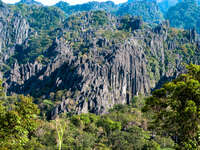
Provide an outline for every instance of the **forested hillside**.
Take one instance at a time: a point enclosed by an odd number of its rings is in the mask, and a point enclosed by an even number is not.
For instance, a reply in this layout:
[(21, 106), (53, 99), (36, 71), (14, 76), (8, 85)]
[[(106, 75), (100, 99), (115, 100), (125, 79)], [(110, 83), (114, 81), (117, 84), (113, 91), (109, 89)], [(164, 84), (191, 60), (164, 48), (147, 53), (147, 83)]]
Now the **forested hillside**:
[[(160, 89), (154, 91), (152, 96), (147, 99), (141, 96), (135, 96), (129, 105), (117, 105), (106, 114), (101, 116), (98, 116), (94, 114), (86, 114), (74, 115), (71, 113), (64, 113), (52, 121), (45, 121), (45, 116), (38, 116), (39, 112), (37, 105), (33, 104), (31, 97), (17, 96), (11, 96), (7, 97), (1, 88), (0, 113), (0, 124), (1, 130), (0, 135), (0, 149), (47, 149), (51, 150), (58, 149), (68, 150), (87, 149), (104, 149), (108, 150), (115, 149), (119, 150), (136, 149), (161, 150), (186, 149), (199, 149), (199, 130), (198, 126), (200, 122), (198, 116), (199, 112), (199, 108), (198, 104), (200, 99), (199, 97), (200, 83), (199, 76), (200, 70), (200, 66), (195, 65), (191, 65), (186, 67), (188, 68), (188, 73), (180, 76), (175, 80), (166, 84)], [(52, 104), (46, 103), (46, 107)]]
[(61, 150), (109, 150), (113, 149), (126, 150), (170, 150), (174, 149), (183, 150), (199, 150), (199, 114), (200, 88), (199, 84), (200, 46), (199, 34), (200, 6), (193, 1), (189, 0), (175, 2), (167, 1), (145, 0), (130, 0), (126, 3), (116, 4), (110, 1), (106, 2), (92, 2), (76, 5), (60, 2), (53, 6), (46, 6), (33, 0), (24, 0), (11, 6), (0, 1), (0, 76), (2, 81), (0, 88), (0, 150), (26, 150), (31, 149), (53, 150), (57, 149)]
[[(199, 25), (198, 23), (200, 11), (199, 8), (200, 1), (198, 0), (129, 0), (128, 2), (117, 4), (111, 1), (103, 2), (98, 2), (94, 1), (82, 4), (75, 5), (71, 5), (66, 2), (61, 1), (54, 5), (57, 7), (61, 9), (65, 14), (67, 16), (81, 12), (88, 11), (104, 10), (105, 11), (117, 16), (128, 15), (138, 16), (142, 17), (145, 22), (154, 23), (159, 23), (163, 21), (165, 19), (169, 20), (172, 27), (188, 29), (196, 28), (199, 33)], [(22, 1), (17, 4), (26, 4), (31, 5), (29, 4), (42, 5), (33, 0), (31, 1), (25, 0), (27, 1)]]
[(100, 2), (94, 1), (83, 4), (76, 5), (72, 5), (72, 6), (65, 2), (61, 1), (62, 2), (57, 3), (55, 6), (59, 8), (65, 12), (67, 16), (68, 15), (72, 15), (71, 14), (85, 11), (104, 10), (111, 13), (115, 13), (118, 9), (119, 6), (114, 3), (115, 2), (110, 1), (104, 2)]
[(71, 6), (69, 4), (64, 2), (60, 2), (54, 6), (61, 8), (67, 15), (74, 13), (85, 11), (98, 10), (104, 10), (111, 13), (115, 15), (129, 15), (138, 16), (142, 17), (145, 22), (153, 23), (157, 23), (161, 22), (165, 19), (169, 20), (172, 27), (188, 29), (196, 28), (199, 33), (199, 16), (200, 12), (199, 7), (200, 1), (198, 0), (164, 0), (160, 1), (152, 0), (129, 0), (128, 2), (117, 5), (112, 2), (108, 1), (109, 2), (91, 2), (79, 5), (75, 5)]
[[(63, 20), (64, 22), (65, 15), (63, 12), (55, 7), (46, 7), (35, 5), (28, 5), (20, 4), (19, 2), (19, 4), (11, 6), (11, 11), (16, 14), (21, 14), (28, 22), (30, 27), (29, 29), (30, 31), (28, 39), (26, 44), (16, 46), (16, 50), (15, 54), (13, 57), (17, 59), (19, 63), (25, 63), (29, 61), (31, 61), (37, 58), (39, 59), (45, 51), (51, 45), (53, 41), (58, 35), (57, 34), (57, 30), (61, 27)], [(21, 53), (23, 50), (23, 54)]]
[(161, 2), (160, 0), (159, 6), (160, 10), (164, 13), (166, 13), (170, 7), (174, 6), (179, 2), (181, 2), (181, 0), (162, 0)]
[(174, 6), (169, 9), (165, 16), (166, 18), (166, 19), (170, 20), (170, 23), (172, 27), (182, 28), (185, 29), (189, 29), (196, 28), (196, 29), (200, 34), (200, 6), (196, 4), (198, 3), (197, 2), (189, 0), (186, 0), (186, 1), (178, 3), (178, 4)]
[[(55, 7), (46, 7), (35, 5), (26, 5), (20, 4), (8, 6), (4, 4), (2, 8), (2, 16), (6, 16), (6, 12), (10, 11), (14, 18), (16, 13), (18, 16), (17, 21), (12, 22), (5, 17), (4, 21), (16, 27), (13, 33), (17, 35), (15, 39), (21, 43), (10, 42), (13, 44), (4, 45), (5, 53), (1, 53), (7, 57), (3, 61), (2, 71), (5, 79), (5, 86), (9, 95), (15, 93), (29, 95), (34, 97), (39, 105), (42, 105), (44, 100), (50, 101), (53, 105), (48, 109), (42, 110), (49, 118), (53, 118), (60, 113), (64, 111), (70, 112), (85, 113), (89, 112), (99, 114), (105, 113), (116, 104), (129, 104), (133, 96), (141, 94), (148, 95), (152, 89), (159, 87), (165, 82), (178, 76), (182, 71), (183, 63), (189, 64), (190, 63), (199, 64), (199, 47), (198, 36), (194, 29), (186, 31), (172, 28), (171, 29), (167, 21), (157, 24), (146, 23), (141, 17), (129, 16), (116, 16), (101, 10), (76, 13), (66, 18), (62, 11)], [(21, 22), (19, 18), (23, 18), (26, 22), (17, 27), (15, 22)], [(23, 39), (19, 34), (19, 29), (27, 33)], [(5, 25), (3, 30), (10, 31), (10, 26)], [(7, 39), (13, 37), (7, 34)], [(6, 39), (2, 33), (2, 40)], [(26, 25), (26, 29), (22, 27)]]
[(159, 23), (163, 21), (163, 16), (160, 10), (156, 1), (151, 1), (143, 0), (141, 1), (135, 1), (122, 4), (119, 8), (116, 14), (119, 15), (128, 15), (137, 16), (141, 16), (145, 22), (154, 23)]

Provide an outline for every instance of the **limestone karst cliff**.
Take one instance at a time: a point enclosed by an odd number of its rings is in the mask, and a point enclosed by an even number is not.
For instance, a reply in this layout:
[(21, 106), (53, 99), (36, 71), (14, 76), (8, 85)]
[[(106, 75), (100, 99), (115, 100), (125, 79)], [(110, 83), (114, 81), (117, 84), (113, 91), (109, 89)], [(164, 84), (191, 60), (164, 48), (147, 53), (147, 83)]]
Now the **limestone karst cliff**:
[(9, 7), (1, 2), (0, 3), (0, 52), (1, 52), (3, 56), (1, 59), (2, 60), (8, 59), (9, 56), (14, 54), (14, 50), (16, 45), (19, 45), (24, 44), (25, 41), (28, 37), (29, 31), (29, 24), (25, 18), (24, 18), (19, 14), (13, 12), (8, 8)]
[[(200, 64), (199, 54), (200, 50), (200, 45), (197, 40), (197, 35), (195, 30), (181, 30), (170, 28), (168, 21), (155, 25), (146, 24), (140, 17), (135, 17), (127, 16), (117, 17), (103, 11), (95, 11), (79, 13), (68, 17), (63, 23), (55, 24), (49, 27), (52, 31), (44, 38), (49, 41), (45, 46), (38, 49), (31, 49), (29, 45), (42, 45), (41, 41), (31, 39), (28, 32), (32, 30), (31, 34), (37, 38), (38, 34), (43, 35), (42, 26), (38, 32), (31, 21), (27, 21), (26, 16), (20, 16), (20, 14), (10, 16), (12, 10), (3, 4), (0, 11), (1, 17), (0, 24), (5, 24), (0, 27), (1, 49), (6, 48), (6, 53), (9, 60), (3, 62), (10, 67), (4, 71), (5, 85), (8, 95), (13, 93), (30, 95), (36, 98), (46, 99), (50, 99), (54, 93), (62, 91), (61, 100), (55, 103), (55, 107), (49, 112), (48, 117), (52, 119), (58, 114), (64, 112), (68, 112), (85, 113), (89, 112), (99, 114), (105, 113), (116, 104), (128, 104), (132, 101), (133, 97), (142, 94), (149, 94), (154, 88), (159, 87), (161, 83), (165, 82), (174, 78), (180, 73), (184, 71), (183, 63), (189, 63)], [(54, 33), (51, 39), (46, 38), (53, 33)], [(35, 56), (27, 60), (30, 55)], [(8, 53), (10, 48), (13, 53)]]

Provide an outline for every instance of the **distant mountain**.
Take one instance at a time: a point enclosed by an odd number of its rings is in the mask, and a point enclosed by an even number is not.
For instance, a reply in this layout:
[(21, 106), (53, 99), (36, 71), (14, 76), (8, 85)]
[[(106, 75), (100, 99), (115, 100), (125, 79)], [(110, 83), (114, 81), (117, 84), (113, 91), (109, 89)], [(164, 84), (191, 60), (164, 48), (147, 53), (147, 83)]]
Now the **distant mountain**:
[(22, 0), (16, 4), (21, 4), (34, 5), (43, 5), (43, 4), (34, 0)]
[(70, 6), (68, 3), (64, 2), (60, 2), (55, 5), (55, 6), (60, 8), (61, 9), (68, 15), (70, 15), (74, 13), (86, 11), (103, 10), (112, 14), (119, 16), (127, 15), (140, 16), (142, 17), (144, 21), (149, 22), (160, 22), (164, 19), (163, 18), (161, 11), (160, 11), (157, 3), (156, 0), (129, 0), (128, 2), (117, 5), (113, 2), (112, 1), (102, 2), (95, 2), (97, 1), (89, 2), (84, 4), (74, 5)]
[[(143, 0), (128, 0), (128, 3), (136, 2), (143, 1)], [(159, 2), (159, 0), (145, 0), (147, 2)]]
[(163, 0), (158, 3), (160, 10), (164, 13), (166, 13), (170, 7), (171, 7), (177, 4), (180, 0)]
[(137, 16), (141, 16), (145, 22), (161, 22), (163, 20), (163, 16), (158, 6), (158, 2), (157, 4), (156, 0), (130, 0), (126, 3), (122, 4), (119, 8), (117, 12), (117, 15), (123, 16), (124, 15), (130, 15)]
[(69, 9), (68, 8), (70, 4), (66, 2), (62, 1), (61, 1), (57, 3), (56, 2), (55, 6), (63, 10)]
[[(159, 0), (161, 1), (158, 0), (158, 4), (160, 9), (163, 13), (166, 13), (168, 10), (170, 8), (181, 2), (187, 1), (189, 0)], [(200, 0), (192, 0), (194, 3), (196, 1), (197, 4), (200, 5)]]
[(200, 7), (195, 1), (191, 0), (185, 0), (185, 1), (178, 3), (174, 6), (170, 8), (167, 12), (165, 16), (165, 18), (169, 20), (172, 27), (181, 28), (187, 29), (196, 28), (199, 33), (200, 31)]
[[(69, 16), (73, 14), (76, 14), (80, 12), (84, 12), (101, 10), (105, 11), (117, 16), (131, 15), (132, 16), (138, 16), (142, 17), (145, 22), (152, 23), (159, 23), (163, 21), (165, 19), (170, 20), (171, 27), (175, 27), (189, 29), (195, 26), (197, 30), (200, 30), (199, 27), (199, 20), (197, 19), (200, 13), (198, 9), (195, 7), (199, 7), (200, 1), (200, 0), (128, 0), (127, 2), (119, 4), (115, 4), (113, 1), (101, 2), (94, 1), (82, 4), (75, 5), (71, 5), (68, 3), (61, 0), (61, 1), (54, 5), (54, 6), (59, 8), (64, 12), (66, 16)], [(42, 5), (42, 4), (34, 0), (22, 0), (16, 4), (38, 5)], [(190, 3), (194, 3), (196, 5), (193, 7), (191, 7)], [(183, 13), (183, 17), (181, 16)], [(183, 5), (184, 2), (184, 7)]]
[[(168, 10), (170, 8), (176, 5), (177, 3), (186, 1), (188, 0), (146, 0), (146, 2), (157, 2), (159, 7), (162, 12), (162, 13), (166, 13)], [(144, 0), (128, 0), (129, 4), (131, 2), (132, 3), (133, 2), (137, 2), (142, 1)], [(196, 1), (198, 5), (199, 4), (200, 6), (200, 0), (193, 0), (191, 1)]]
[(119, 5), (115, 5), (115, 3), (111, 1), (104, 2), (100, 2), (94, 1), (82, 4), (74, 5), (70, 5), (67, 3), (62, 1), (58, 3), (55, 6), (60, 8), (61, 9), (68, 15), (70, 15), (74, 13), (86, 11), (99, 10), (104, 10), (108, 12), (115, 12), (117, 10), (118, 6)]

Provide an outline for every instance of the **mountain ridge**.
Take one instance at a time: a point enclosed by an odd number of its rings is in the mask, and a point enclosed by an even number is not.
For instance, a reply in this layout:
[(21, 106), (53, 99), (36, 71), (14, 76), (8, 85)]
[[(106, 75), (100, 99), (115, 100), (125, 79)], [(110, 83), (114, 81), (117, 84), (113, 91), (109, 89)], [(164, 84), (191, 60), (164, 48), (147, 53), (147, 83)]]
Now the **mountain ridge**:
[[(68, 17), (59, 28), (55, 37), (48, 47), (35, 59), (19, 64), (21, 60), (29, 56), (22, 57), (21, 52), (29, 50), (31, 54), (31, 49), (23, 49), (23, 44), (16, 46), (14, 52), (20, 53), (11, 58), (15, 60), (10, 66), (12, 68), (4, 74), (6, 90), (11, 94), (15, 93), (29, 95), (35, 98), (50, 99), (52, 95), (56, 95), (60, 93), (61, 97), (57, 102), (53, 109), (48, 113), (48, 117), (52, 119), (62, 112), (68, 112), (85, 113), (89, 112), (99, 114), (104, 114), (116, 104), (129, 104), (132, 98), (140, 94), (147, 94), (155, 87), (159, 86), (162, 82), (176, 77), (181, 71), (183, 67), (182, 62), (188, 63), (192, 61), (194, 63), (199, 64), (198, 53), (199, 46), (196, 42), (196, 34), (194, 30), (188, 31), (174, 30), (169, 27), (169, 22), (165, 22), (152, 28), (139, 17), (123, 16), (125, 17), (117, 17), (106, 12), (97, 10), (99, 11), (82, 12)], [(36, 41), (33, 45), (38, 45)]]
[(37, 5), (42, 6), (44, 5), (40, 2), (33, 0), (21, 0), (21, 1), (14, 4), (22, 4), (33, 5)]
[[(62, 112), (66, 112), (85, 113), (89, 112), (99, 114), (105, 113), (116, 104), (129, 104), (134, 96), (142, 94), (147, 95), (155, 88), (160, 87), (161, 84), (178, 76), (182, 71), (184, 67), (182, 63), (190, 63), (199, 64), (199, 53), (200, 45), (197, 41), (197, 33), (193, 30), (184, 30), (171, 28), (168, 21), (153, 24), (145, 22), (141, 17), (127, 15), (123, 16), (119, 16), (100, 10), (93, 10), (74, 13), (66, 17), (60, 9), (53, 7), (47, 7), (32, 5), (9, 5), (3, 4), (0, 10), (2, 15), (1, 26), (0, 30), (11, 34), (1, 34), (0, 36), (3, 42), (4, 51), (1, 70), (5, 79), (4, 83), (7, 93), (11, 95), (15, 93), (29, 95), (33, 96), (38, 105), (43, 105), (45, 99), (49, 99), (53, 103), (51, 109), (47, 109), (48, 117), (52, 119)], [(11, 26), (15, 27), (13, 31)], [(6, 17), (9, 13), (10, 17)], [(14, 39), (12, 35), (16, 35)]]

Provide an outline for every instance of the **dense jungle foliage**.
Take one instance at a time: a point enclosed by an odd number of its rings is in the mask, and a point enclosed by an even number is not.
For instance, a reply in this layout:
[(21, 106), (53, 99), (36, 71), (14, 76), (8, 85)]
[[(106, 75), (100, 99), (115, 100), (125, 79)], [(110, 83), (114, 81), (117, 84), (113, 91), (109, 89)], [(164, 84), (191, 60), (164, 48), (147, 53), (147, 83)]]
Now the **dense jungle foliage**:
[(196, 28), (197, 31), (200, 32), (200, 5), (198, 5), (196, 1), (192, 0), (185, 0), (185, 1), (178, 3), (174, 6), (170, 8), (169, 9), (165, 16), (166, 18), (166, 19), (170, 20), (170, 23), (172, 27), (182, 28), (185, 29), (189, 29)]
[(200, 66), (195, 65), (191, 65), (187, 67), (189, 73), (180, 75), (177, 79), (164, 85), (161, 89), (154, 91), (152, 96), (146, 99), (142, 96), (134, 97), (130, 105), (117, 105), (106, 114), (101, 116), (98, 116), (94, 114), (82, 114), (78, 115), (70, 113), (66, 113), (62, 114), (54, 120), (47, 121), (44, 117), (38, 115), (39, 111), (36, 105), (32, 103), (32, 97), (16, 96), (11, 96), (7, 97), (2, 87), (1, 86), (0, 125), (0, 142), (0, 149), (4, 150), (11, 149), (32, 149), (36, 150), (43, 149), (53, 150), (58, 149), (68, 150), (87, 149), (95, 149), (99, 150), (114, 149), (125, 150), (129, 149), (148, 150), (157, 150), (161, 149), (165, 150), (176, 149), (192, 150), (199, 149), (199, 118), (200, 84)]
[[(68, 89), (53, 87), (54, 83), (50, 80), (46, 80), (46, 85), (37, 89), (38, 91), (31, 89), (27, 96), (10, 93), (8, 95), (1, 82), (0, 91), (0, 150), (53, 150), (57, 149), (61, 150), (135, 150), (196, 150), (200, 149), (200, 107), (200, 66), (190, 64), (187, 68), (187, 72), (178, 76), (175, 80), (167, 83), (165, 82), (171, 79), (163, 79), (162, 82), (157, 84), (158, 90), (153, 91), (151, 97), (146, 97), (137, 93), (130, 101), (130, 105), (116, 105), (107, 113), (102, 115), (90, 114), (77, 114), (72, 106), (76, 103), (74, 100), (80, 94), (78, 90), (74, 90), (72, 94)], [(181, 72), (180, 68), (175, 68), (181, 63), (190, 63), (199, 64), (200, 53), (198, 39), (198, 35), (195, 30), (200, 33), (200, 5), (191, 0), (177, 1), (170, 5), (165, 1), (167, 3), (158, 6), (156, 2), (146, 1), (130, 1), (120, 5), (116, 5), (112, 2), (91, 2), (86, 4), (71, 6), (63, 1), (53, 6), (49, 7), (38, 5), (29, 5), (21, 3), (14, 5), (8, 5), (14, 15), (20, 14), (26, 19), (30, 27), (29, 35), (25, 42), (21, 45), (16, 45), (14, 53), (6, 62), (7, 68), (0, 71), (8, 73), (17, 61), (20, 65), (38, 62), (42, 65), (47, 64), (55, 57), (56, 40), (63, 41), (82, 64), (82, 60), (100, 60), (97, 65), (102, 66), (104, 62), (100, 58), (95, 58), (90, 49), (94, 47), (93, 42), (94, 37), (100, 40), (95, 43), (95, 52), (102, 56), (106, 56), (112, 49), (115, 54), (115, 45), (121, 45), (128, 39), (135, 38), (139, 45), (143, 46), (140, 50), (144, 50), (146, 64), (148, 75), (153, 85), (163, 76), (163, 72), (172, 73), (174, 68)], [(49, 116), (53, 109), (63, 101), (68, 96), (71, 104), (68, 107), (69, 112), (65, 112), (61, 114), (54, 120), (50, 120)], [(73, 66), (66, 69), (68, 74), (76, 69)], [(168, 27), (168, 23), (161, 23), (164, 19), (168, 19), (172, 28)], [(156, 52), (156, 44), (160, 46), (160, 50)], [(175, 29), (177, 28), (183, 28), (189, 30)], [(0, 9), (3, 4), (0, 0)], [(165, 40), (158, 38), (163, 36)], [(161, 43), (155, 43), (160, 39)], [(108, 92), (112, 91), (111, 86)], [(84, 100), (88, 102), (88, 98)]]
[(55, 7), (46, 7), (34, 5), (28, 5), (19, 3), (19, 4), (10, 6), (14, 13), (17, 14), (19, 13), (28, 20), (29, 24), (31, 28), (31, 33), (30, 33), (28, 41), (28, 45), (19, 46), (16, 48), (16, 52), (14, 56), (13, 57), (19, 59), (17, 60), (21, 63), (25, 63), (29, 61), (32, 61), (36, 59), (40, 59), (47, 49), (51, 46), (53, 41), (58, 35), (58, 31), (61, 26), (63, 21), (64, 21), (65, 15), (62, 11)]

